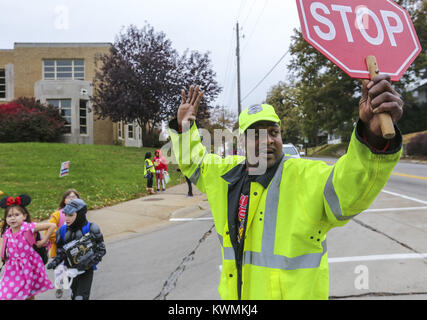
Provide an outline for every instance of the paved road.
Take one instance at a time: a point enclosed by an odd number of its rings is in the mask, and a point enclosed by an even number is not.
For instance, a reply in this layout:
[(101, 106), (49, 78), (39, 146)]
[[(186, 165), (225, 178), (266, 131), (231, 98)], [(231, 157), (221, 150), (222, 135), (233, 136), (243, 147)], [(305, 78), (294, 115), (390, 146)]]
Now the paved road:
[[(328, 252), (330, 264), (330, 297), (337, 299), (427, 299), (427, 165), (402, 162), (397, 165), (394, 173), (384, 189), (368, 211), (358, 216), (344, 227), (333, 229), (328, 235)], [(205, 212), (185, 221), (170, 221), (166, 222), (153, 231), (134, 234), (124, 239), (107, 241), (108, 253), (95, 276), (91, 299), (182, 299), (187, 300), (210, 299), (219, 299), (217, 288), (219, 282), (221, 261), (218, 239), (209, 213)], [(54, 299), (54, 291), (36, 297), (40, 299)]]
[[(136, 235), (124, 239), (111, 241), (106, 243), (107, 253), (94, 277), (91, 298), (97, 300), (110, 299), (119, 300), (128, 299), (132, 300), (175, 299), (220, 299), (216, 289), (219, 279), (220, 272), (218, 267), (221, 263), (218, 238), (212, 220), (208, 220), (185, 222), (170, 222), (154, 231)], [(37, 296), (37, 300), (50, 299), (55, 299), (53, 290)], [(202, 216), (210, 218), (210, 214), (205, 214)], [(69, 294), (65, 294), (63, 298), (68, 298)], [(52, 272), (47, 271), (52, 279)]]

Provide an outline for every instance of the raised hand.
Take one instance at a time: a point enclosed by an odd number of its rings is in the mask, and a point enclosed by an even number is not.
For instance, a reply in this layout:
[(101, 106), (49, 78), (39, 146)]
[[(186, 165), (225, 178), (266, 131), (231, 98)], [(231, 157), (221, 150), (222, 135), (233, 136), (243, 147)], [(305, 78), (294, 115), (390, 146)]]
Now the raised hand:
[(197, 111), (201, 100), (203, 96), (203, 92), (199, 92), (199, 85), (195, 86), (197, 87), (190, 86), (189, 90), (188, 97), (186, 97), (186, 93), (184, 89), (181, 92), (181, 104), (178, 109), (177, 120), (178, 120), (178, 124), (181, 128), (186, 127), (190, 127), (191, 123), (196, 120)]
[(403, 102), (400, 95), (395, 91), (390, 82), (390, 77), (385, 74), (381, 74), (370, 81), (363, 80), (362, 95), (360, 102), (359, 111), (360, 119), (364, 122), (368, 130), (366, 133), (369, 140), (377, 140), (373, 144), (378, 144), (382, 138), (381, 128), (378, 114), (384, 112), (389, 113), (394, 124), (402, 117), (403, 111)]

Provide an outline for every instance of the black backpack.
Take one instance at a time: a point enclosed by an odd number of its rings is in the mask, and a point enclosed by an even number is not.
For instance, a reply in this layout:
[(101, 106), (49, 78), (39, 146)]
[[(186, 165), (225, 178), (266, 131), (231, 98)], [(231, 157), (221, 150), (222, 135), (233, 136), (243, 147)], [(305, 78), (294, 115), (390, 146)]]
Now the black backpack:
[[(46, 247), (44, 246), (40, 248), (37, 247), (35, 243), (33, 246), (33, 248), (40, 256), (41, 257), (44, 264), (45, 265), (47, 264), (48, 260), (48, 251)], [(37, 232), (36, 235), (36, 242), (42, 239), (39, 232)]]

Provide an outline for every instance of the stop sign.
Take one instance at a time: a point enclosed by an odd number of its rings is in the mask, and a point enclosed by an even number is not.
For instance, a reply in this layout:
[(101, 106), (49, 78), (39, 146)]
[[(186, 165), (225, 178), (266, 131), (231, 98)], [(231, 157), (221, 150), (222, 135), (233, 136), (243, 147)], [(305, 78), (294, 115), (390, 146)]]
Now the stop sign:
[(421, 47), (410, 17), (407, 11), (399, 6), (391, 0), (296, 0), (304, 39), (349, 75), (354, 78), (369, 79), (369, 73), (364, 59), (371, 54), (376, 57), (380, 72), (389, 74), (392, 81), (398, 81), (420, 52)]

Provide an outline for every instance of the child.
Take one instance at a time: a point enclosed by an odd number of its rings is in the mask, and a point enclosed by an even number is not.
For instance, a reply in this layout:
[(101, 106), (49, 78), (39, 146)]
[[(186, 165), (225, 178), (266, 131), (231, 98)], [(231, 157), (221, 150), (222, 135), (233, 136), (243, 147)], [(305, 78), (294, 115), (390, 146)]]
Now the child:
[(153, 189), (153, 176), (155, 172), (155, 170), (152, 161), (150, 160), (151, 156), (151, 152), (147, 152), (145, 155), (144, 168), (144, 178), (148, 179), (147, 180), (147, 190), (149, 194), (153, 194), (155, 193)]
[[(58, 228), (65, 224), (65, 216), (63, 212), (63, 208), (72, 200), (80, 197), (79, 193), (74, 189), (68, 189), (63, 195), (60, 202), (59, 207), (51, 216), (49, 220), (50, 223), (55, 223), (56, 227), (49, 239), (49, 243), (48, 248), (50, 257), (53, 258), (56, 256), (56, 248), (57, 250), (56, 241), (56, 233)], [(56, 289), (56, 297), (59, 298), (61, 297), (63, 292), (62, 289)]]
[(48, 277), (41, 257), (34, 249), (27, 239), (31, 237), (35, 238), (35, 233), (44, 230), (48, 230), (43, 238), (35, 243), (39, 248), (45, 245), (55, 228), (55, 224), (51, 223), (35, 223), (31, 222), (30, 214), (26, 208), (31, 203), (31, 198), (27, 195), (21, 195), (15, 198), (11, 197), (6, 197), (0, 200), (0, 207), (5, 209), (4, 218), (4, 222), (1, 230), (2, 240), (2, 246), (1, 259), (5, 262), (3, 275), (0, 281), (0, 300), (22, 300), (27, 299), (32, 300), (38, 294), (54, 288)]
[[(89, 223), (86, 218), (87, 207), (84, 201), (80, 199), (74, 199), (64, 207), (63, 212), (65, 215), (65, 224), (58, 229), (56, 233), (57, 256), (47, 265), (47, 269), (55, 269), (60, 263), (64, 262), (67, 268), (76, 268), (80, 271), (85, 271), (75, 277), (71, 285), (72, 297), (73, 300), (89, 300), (95, 266), (101, 261), (106, 252), (102, 233), (98, 225), (94, 223)], [(94, 254), (76, 265), (71, 265), (69, 259), (67, 259), (67, 253), (64, 246), (72, 241), (81, 239), (85, 233), (89, 233), (95, 242)]]
[(51, 258), (54, 258), (56, 255), (56, 232), (58, 228), (65, 224), (65, 216), (63, 212), (63, 208), (73, 199), (80, 199), (79, 193), (74, 189), (69, 189), (64, 193), (60, 202), (59, 207), (51, 216), (49, 220), (50, 223), (54, 223), (56, 226), (54, 232), (49, 239), (50, 249), (49, 253)]
[(165, 179), (164, 175), (167, 171), (167, 167), (166, 160), (161, 154), (161, 150), (160, 149), (155, 151), (153, 161), (155, 168), (156, 179), (157, 185), (157, 192), (161, 191), (160, 190), (160, 180), (162, 184), (162, 191), (165, 191)]

